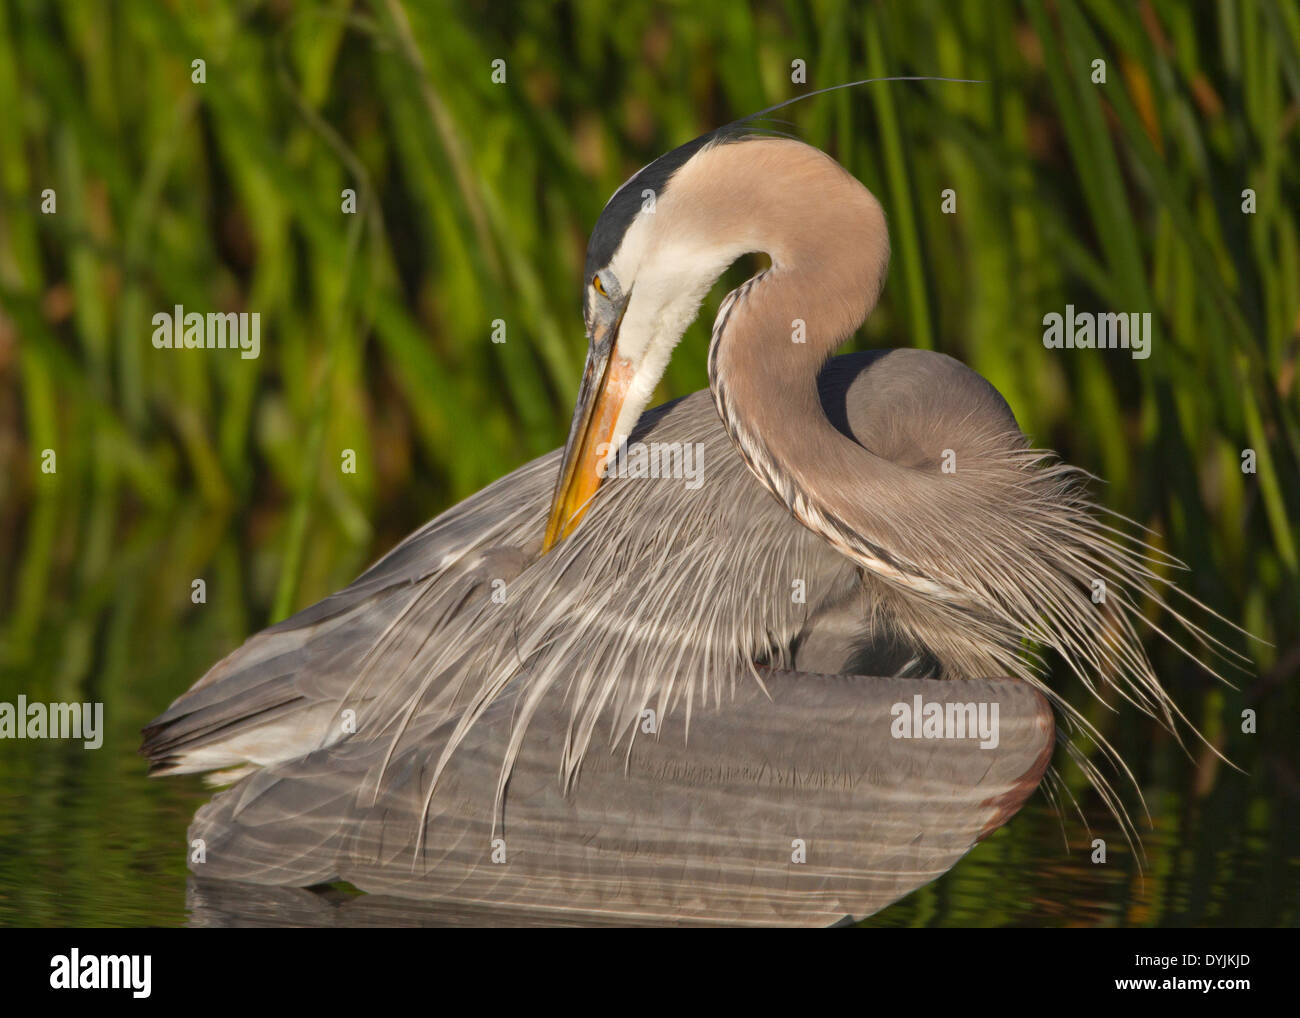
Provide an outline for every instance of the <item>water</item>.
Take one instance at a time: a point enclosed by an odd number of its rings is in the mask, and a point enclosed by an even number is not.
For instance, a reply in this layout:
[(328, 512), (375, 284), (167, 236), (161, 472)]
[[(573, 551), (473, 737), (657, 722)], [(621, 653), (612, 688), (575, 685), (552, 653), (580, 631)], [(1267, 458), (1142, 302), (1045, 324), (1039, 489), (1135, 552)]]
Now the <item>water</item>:
[[(1237, 699), (1260, 703), (1261, 735), (1228, 739), (1228, 752), (1250, 773), (1240, 774), (1201, 749), (1189, 760), (1171, 739), (1128, 717), (1108, 730), (1143, 785), (1153, 824), (1147, 826), (1131, 790), (1125, 800), (1137, 816), (1145, 858), (1140, 870), (1115, 824), (1093, 795), (1080, 796), (1094, 836), (1107, 842), (1108, 862), (1095, 865), (1087, 831), (1076, 813), (1059, 816), (1040, 790), (1010, 824), (976, 847), (948, 874), (866, 921), (878, 926), (1295, 926), (1300, 884), (1300, 825), (1292, 720), (1280, 731), (1267, 720), (1288, 717), (1266, 684), (1234, 694), (1189, 678), (1177, 685), (1205, 691), (1183, 703), (1236, 716)], [(200, 925), (240, 923), (427, 925), (491, 921), (491, 916), (333, 891), (259, 891), (235, 887), (206, 888), (187, 879), (185, 831), (192, 814), (212, 794), (197, 777), (149, 779), (137, 750), (139, 729), (225, 649), (219, 629), (196, 626), (179, 629), (166, 644), (137, 646), (117, 665), (97, 635), (93, 657), (102, 668), (87, 695), (106, 699), (104, 746), (92, 752), (71, 741), (0, 742), (0, 924), (29, 926)], [(0, 699), (14, 700), (22, 672), (10, 672), (0, 686)]]

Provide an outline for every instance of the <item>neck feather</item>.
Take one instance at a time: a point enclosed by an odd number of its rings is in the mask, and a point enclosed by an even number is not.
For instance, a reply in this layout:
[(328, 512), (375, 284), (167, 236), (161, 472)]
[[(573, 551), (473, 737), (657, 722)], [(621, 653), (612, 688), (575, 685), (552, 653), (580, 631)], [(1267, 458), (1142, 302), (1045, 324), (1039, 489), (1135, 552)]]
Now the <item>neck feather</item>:
[[(727, 296), (715, 321), (709, 359), (710, 387), (722, 419), (740, 455), (763, 484), (804, 524), (868, 570), (920, 592), (942, 595), (945, 588), (911, 561), (900, 533), (862, 506), (874, 503), (884, 509), (901, 482), (916, 483), (918, 477), (898, 478), (900, 467), (871, 453), (831, 425), (820, 402), (817, 377), (826, 360), (862, 323), (876, 303), (888, 262), (888, 236), (884, 215), (876, 199), (859, 182), (823, 153), (795, 142), (763, 140), (719, 147), (712, 165), (699, 166), (713, 181), (732, 180), (729, 194), (714, 207), (736, 210), (736, 223), (709, 225), (716, 235), (744, 235), (749, 249), (768, 253), (773, 264)], [(717, 165), (723, 160), (742, 160), (749, 170)], [(692, 181), (691, 194), (707, 187)]]

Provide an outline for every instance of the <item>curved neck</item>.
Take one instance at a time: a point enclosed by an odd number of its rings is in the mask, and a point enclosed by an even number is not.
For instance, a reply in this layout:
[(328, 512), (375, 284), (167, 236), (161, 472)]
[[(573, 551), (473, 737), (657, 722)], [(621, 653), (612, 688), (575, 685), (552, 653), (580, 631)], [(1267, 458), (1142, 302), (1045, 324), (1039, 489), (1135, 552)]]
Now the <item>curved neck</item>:
[(893, 522), (903, 492), (912, 492), (907, 504), (916, 505), (918, 485), (935, 488), (930, 494), (941, 498), (942, 482), (916, 474), (872, 453), (838, 430), (827, 417), (819, 394), (818, 375), (828, 356), (852, 331), (839, 335), (813, 317), (804, 319), (805, 343), (791, 340), (792, 310), (807, 288), (798, 267), (785, 266), (758, 274), (727, 297), (716, 319), (709, 357), (710, 388), (722, 421), (739, 454), (763, 485), (803, 524), (871, 572), (922, 593), (945, 597), (951, 593), (907, 553), (907, 533)]
[(736, 448), (759, 480), (805, 525), (866, 569), (921, 593), (948, 597), (952, 589), (918, 566), (908, 548), (910, 535), (897, 519), (904, 490), (913, 506), (921, 487), (947, 502), (952, 494), (938, 478), (924, 477), (874, 454), (832, 426), (821, 403), (817, 377), (830, 356), (858, 328), (876, 304), (889, 255), (885, 219), (875, 198), (854, 178), (823, 154), (810, 149), (821, 159), (808, 158), (797, 181), (758, 176), (759, 192), (738, 204), (749, 212), (745, 225), (757, 250), (767, 251), (773, 264), (727, 296), (715, 321), (709, 356), (710, 387), (724, 424)]

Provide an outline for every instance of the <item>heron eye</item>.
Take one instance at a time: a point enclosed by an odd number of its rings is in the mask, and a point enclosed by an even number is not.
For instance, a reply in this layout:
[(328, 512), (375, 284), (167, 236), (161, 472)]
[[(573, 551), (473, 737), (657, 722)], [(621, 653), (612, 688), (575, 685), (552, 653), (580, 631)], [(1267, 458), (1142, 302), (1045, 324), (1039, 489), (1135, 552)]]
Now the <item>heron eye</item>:
[(593, 277), (592, 285), (601, 296), (609, 297), (599, 276), (598, 275)]

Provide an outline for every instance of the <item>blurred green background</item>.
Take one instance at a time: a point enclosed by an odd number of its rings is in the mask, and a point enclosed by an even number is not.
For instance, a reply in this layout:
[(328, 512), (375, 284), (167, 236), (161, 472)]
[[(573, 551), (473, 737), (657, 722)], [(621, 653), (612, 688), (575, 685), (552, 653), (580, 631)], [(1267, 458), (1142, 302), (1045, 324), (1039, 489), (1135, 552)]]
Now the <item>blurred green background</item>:
[[(1224, 687), (1152, 640), (1157, 670), (1187, 713), (1245, 774), (1193, 744), (1189, 753), (1131, 709), (1114, 715), (1070, 683), (1065, 688), (1131, 762), (1151, 814), (1142, 869), (1077, 771), (1065, 771), (1093, 833), (1071, 809), (1059, 820), (1042, 796), (947, 876), (874, 919), (881, 924), (1296, 924), (1300, 855), (1297, 671), (1300, 667), (1296, 514), (1300, 509), (1300, 5), (1291, 2), (801, 3), (51, 2), (0, 0), (0, 699), (102, 700), (109, 732), (98, 752), (59, 742), (0, 743), (0, 924), (174, 923), (184, 921), (184, 826), (207, 793), (195, 779), (146, 782), (137, 729), (245, 636), (340, 587), (425, 519), (564, 439), (584, 353), (579, 303), (585, 238), (609, 194), (640, 165), (717, 125), (816, 87), (887, 74), (984, 78), (985, 85), (902, 83), (849, 89), (783, 110), (805, 139), (830, 151), (880, 197), (890, 217), (894, 255), (890, 281), (857, 346), (930, 346), (965, 360), (1002, 390), (1031, 439), (1106, 480), (1101, 500), (1145, 525), (1192, 568), (1180, 581), (1196, 596), (1267, 643), (1216, 630), (1253, 662)], [(1043, 349), (1041, 316), (1070, 302), (1081, 310), (1153, 311), (1153, 356)], [(151, 317), (172, 307), (261, 313), (261, 358), (153, 349)], [(740, 265), (717, 287), (675, 357), (661, 391), (665, 398), (704, 387), (708, 326), (723, 294), (748, 274)], [(1109, 841), (1109, 864), (1089, 863), (1089, 836)], [(1258, 735), (1239, 732), (1244, 708), (1259, 712)], [(956, 189), (958, 214), (940, 213), (942, 189)], [(339, 471), (341, 450), (357, 451), (357, 473)], [(207, 604), (191, 604), (191, 581), (206, 580)], [(343, 188), (356, 189), (358, 213), (341, 212)], [(791, 83), (791, 61), (806, 61), (807, 84)], [(1257, 451), (1258, 473), (1242, 474), (1245, 448)], [(40, 211), (44, 189), (56, 190), (57, 212)], [(41, 472), (43, 450), (56, 451), (57, 473)], [(507, 343), (491, 343), (494, 319), (505, 321)]]

